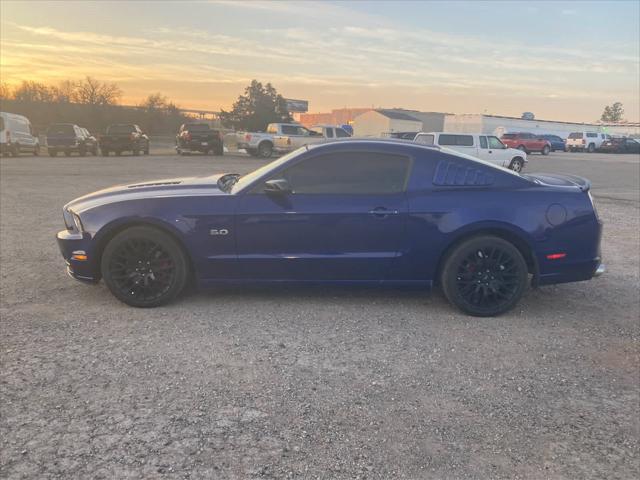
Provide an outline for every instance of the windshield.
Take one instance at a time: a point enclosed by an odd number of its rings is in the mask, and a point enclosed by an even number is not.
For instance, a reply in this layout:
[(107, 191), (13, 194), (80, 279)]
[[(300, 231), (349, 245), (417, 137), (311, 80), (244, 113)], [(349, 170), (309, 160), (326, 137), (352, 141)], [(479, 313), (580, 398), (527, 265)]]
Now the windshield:
[(72, 125), (53, 125), (48, 128), (47, 135), (50, 136), (72, 136), (76, 134)]
[(517, 134), (509, 134), (507, 133), (502, 135), (502, 138), (511, 139), (517, 138)]
[(579, 139), (583, 137), (583, 134), (580, 132), (574, 132), (569, 134), (568, 138), (575, 139)]
[(110, 134), (127, 134), (132, 133), (135, 131), (135, 127), (132, 125), (113, 125), (108, 128), (107, 133)]
[(305, 151), (308, 147), (304, 146), (287, 154), (274, 161), (255, 170), (241, 177), (233, 187), (231, 193), (235, 193), (243, 189), (251, 184), (258, 179), (281, 166), (292, 158)]

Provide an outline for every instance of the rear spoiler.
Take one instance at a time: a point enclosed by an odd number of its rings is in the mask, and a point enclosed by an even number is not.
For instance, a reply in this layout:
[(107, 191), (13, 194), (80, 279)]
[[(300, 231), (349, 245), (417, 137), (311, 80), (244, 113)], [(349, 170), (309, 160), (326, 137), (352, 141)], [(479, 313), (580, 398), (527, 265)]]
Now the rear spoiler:
[(560, 186), (564, 187), (569, 186), (574, 186), (579, 188), (583, 192), (588, 192), (592, 186), (591, 181), (583, 177), (567, 174), (531, 173), (533, 174), (522, 174), (522, 176), (536, 183), (547, 186)]

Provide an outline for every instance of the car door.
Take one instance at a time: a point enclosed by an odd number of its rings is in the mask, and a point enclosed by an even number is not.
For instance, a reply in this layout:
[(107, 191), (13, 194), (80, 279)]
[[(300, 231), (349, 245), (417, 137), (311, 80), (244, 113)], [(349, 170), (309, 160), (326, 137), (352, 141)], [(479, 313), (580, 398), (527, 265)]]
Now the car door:
[[(375, 152), (344, 152), (311, 156), (272, 175), (270, 179), (262, 179), (246, 193), (240, 193), (235, 225), (240, 276), (250, 279), (258, 279), (328, 281), (367, 281), (384, 279), (400, 253), (404, 234), (407, 211), (405, 189), (411, 165), (411, 159), (405, 156)], [(265, 193), (265, 180), (286, 181), (290, 189), (288, 193)]]

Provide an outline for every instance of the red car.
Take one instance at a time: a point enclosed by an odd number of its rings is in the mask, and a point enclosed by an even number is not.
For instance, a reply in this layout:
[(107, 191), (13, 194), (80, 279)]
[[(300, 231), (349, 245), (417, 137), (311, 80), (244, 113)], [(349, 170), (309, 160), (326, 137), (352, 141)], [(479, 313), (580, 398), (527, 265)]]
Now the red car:
[(516, 133), (507, 133), (502, 135), (501, 140), (507, 147), (519, 149), (527, 153), (535, 152), (539, 152), (547, 156), (551, 150), (551, 145), (549, 141), (543, 137), (537, 136), (531, 133), (521, 132)]

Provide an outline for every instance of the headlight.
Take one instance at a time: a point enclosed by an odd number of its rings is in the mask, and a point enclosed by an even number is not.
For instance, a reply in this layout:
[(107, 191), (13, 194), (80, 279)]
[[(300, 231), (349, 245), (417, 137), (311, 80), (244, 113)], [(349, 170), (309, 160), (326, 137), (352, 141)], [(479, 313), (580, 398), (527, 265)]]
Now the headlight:
[(81, 220), (78, 214), (70, 210), (65, 210), (63, 213), (64, 220), (66, 228), (71, 231), (75, 230), (79, 233), (83, 233), (83, 228)]

